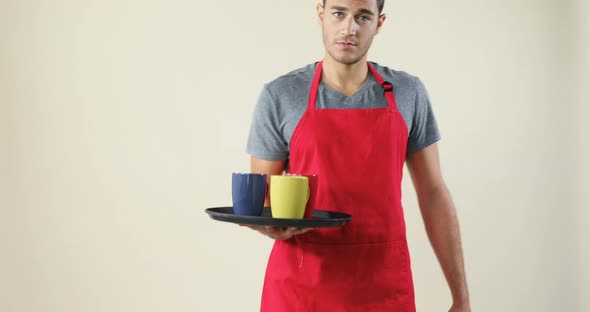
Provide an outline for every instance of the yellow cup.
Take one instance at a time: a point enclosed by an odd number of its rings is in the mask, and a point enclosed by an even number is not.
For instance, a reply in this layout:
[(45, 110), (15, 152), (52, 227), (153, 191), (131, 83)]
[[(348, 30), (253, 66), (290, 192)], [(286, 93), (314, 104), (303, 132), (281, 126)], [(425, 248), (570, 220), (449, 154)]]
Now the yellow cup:
[(273, 218), (303, 219), (307, 202), (308, 201), (310, 194), (308, 178), (301, 176), (292, 176), (272, 175), (270, 178), (270, 197), (271, 213)]

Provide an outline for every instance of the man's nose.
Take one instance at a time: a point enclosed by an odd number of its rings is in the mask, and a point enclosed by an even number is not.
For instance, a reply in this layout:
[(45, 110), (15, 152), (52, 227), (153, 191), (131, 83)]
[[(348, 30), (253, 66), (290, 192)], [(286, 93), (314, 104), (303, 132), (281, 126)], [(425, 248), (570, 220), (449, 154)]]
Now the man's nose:
[(352, 36), (356, 35), (359, 26), (354, 16), (349, 16), (346, 20), (345, 18), (344, 24), (342, 28), (342, 34), (345, 36)]

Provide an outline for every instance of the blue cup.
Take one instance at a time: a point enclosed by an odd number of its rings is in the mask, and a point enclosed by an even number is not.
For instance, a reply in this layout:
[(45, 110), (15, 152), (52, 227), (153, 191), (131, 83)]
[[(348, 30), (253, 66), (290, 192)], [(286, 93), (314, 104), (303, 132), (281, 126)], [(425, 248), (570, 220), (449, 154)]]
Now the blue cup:
[(233, 209), (235, 215), (250, 216), (260, 216), (263, 210), (265, 198), (267, 195), (268, 190), (267, 183), (267, 175), (263, 174), (243, 173), (232, 173), (232, 189)]

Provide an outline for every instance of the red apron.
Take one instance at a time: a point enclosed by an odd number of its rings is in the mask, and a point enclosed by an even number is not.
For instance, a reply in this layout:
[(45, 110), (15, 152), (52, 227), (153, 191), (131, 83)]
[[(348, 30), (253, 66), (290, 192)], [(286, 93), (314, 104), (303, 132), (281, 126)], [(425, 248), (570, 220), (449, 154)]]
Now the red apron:
[(310, 92), (308, 107), (297, 126), (291, 139), (289, 164), (291, 172), (305, 174), (317, 174), (319, 178), (316, 208), (343, 212), (353, 215), (353, 220), (343, 227), (335, 228), (317, 229), (284, 241), (275, 241), (268, 263), (262, 297), (261, 310), (270, 312), (301, 311), (335, 312), (342, 311), (415, 311), (412, 277), (401, 198), (401, 185), (408, 135), (407, 127), (396, 106), (392, 85), (384, 81), (369, 62), (369, 69), (379, 84), (383, 86), (388, 106), (384, 108), (350, 109), (317, 109), (315, 104), (322, 71), (321, 61), (316, 69)]

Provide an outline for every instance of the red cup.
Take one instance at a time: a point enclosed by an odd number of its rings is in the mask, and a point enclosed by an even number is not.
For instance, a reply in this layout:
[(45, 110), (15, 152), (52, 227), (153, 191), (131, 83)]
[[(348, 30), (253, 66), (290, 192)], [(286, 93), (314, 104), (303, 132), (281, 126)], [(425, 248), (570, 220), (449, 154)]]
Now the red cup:
[(313, 217), (313, 212), (316, 208), (316, 203), (318, 183), (318, 175), (308, 174), (287, 173), (283, 174), (289, 176), (300, 176), (307, 177), (309, 182), (310, 195), (306, 205), (304, 216), (305, 219), (309, 219)]

